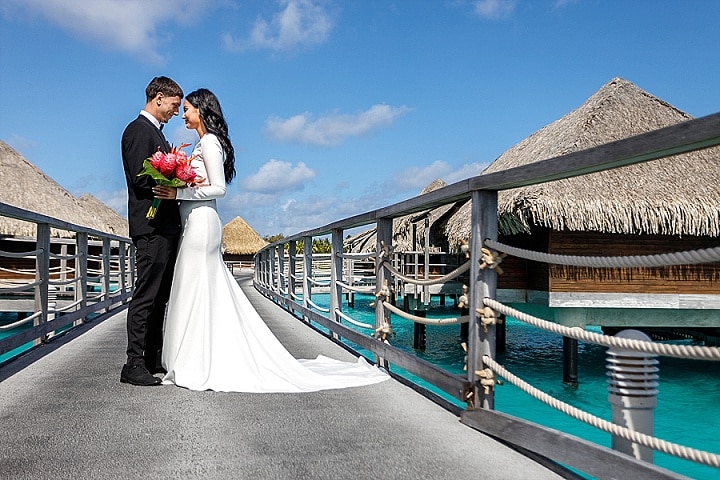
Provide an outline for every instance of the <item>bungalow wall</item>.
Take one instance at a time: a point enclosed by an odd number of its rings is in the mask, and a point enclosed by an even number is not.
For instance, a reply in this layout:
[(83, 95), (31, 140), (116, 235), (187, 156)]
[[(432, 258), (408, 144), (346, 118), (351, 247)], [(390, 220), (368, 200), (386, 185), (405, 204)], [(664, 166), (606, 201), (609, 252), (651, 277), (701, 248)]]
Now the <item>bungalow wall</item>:
[[(498, 277), (498, 288), (558, 292), (665, 294), (720, 294), (720, 262), (706, 264), (663, 267), (612, 268), (606, 269), (552, 265), (507, 256), (502, 262), (503, 274)], [(592, 232), (555, 231), (537, 228), (530, 234), (500, 236), (498, 241), (523, 249), (566, 255), (589, 256), (620, 256), (660, 254), (716, 247), (720, 244), (720, 239), (707, 237), (611, 234)]]
[[(498, 276), (497, 289), (548, 291), (549, 287), (549, 280), (548, 265), (544, 263), (531, 261), (512, 256), (508, 256), (503, 259), (501, 266), (504, 274)], [(531, 234), (522, 234), (507, 236), (499, 235), (498, 242), (532, 251), (546, 252), (548, 248), (548, 231)]]
[[(658, 267), (615, 268), (607, 269), (551, 265), (549, 269), (549, 287), (552, 292), (644, 293), (657, 294), (720, 294), (720, 262), (707, 264)], [(549, 253), (568, 255), (615, 256), (647, 255), (669, 253), (715, 247), (720, 244), (720, 240), (716, 238), (683, 236), (610, 234), (587, 232), (549, 231)]]

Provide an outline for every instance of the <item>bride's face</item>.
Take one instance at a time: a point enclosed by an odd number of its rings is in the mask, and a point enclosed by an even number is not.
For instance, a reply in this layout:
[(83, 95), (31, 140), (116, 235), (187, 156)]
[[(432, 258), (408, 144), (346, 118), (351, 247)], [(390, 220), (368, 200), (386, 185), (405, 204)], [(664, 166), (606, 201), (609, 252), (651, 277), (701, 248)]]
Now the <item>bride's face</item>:
[(183, 113), (182, 118), (184, 119), (186, 128), (200, 131), (204, 130), (201, 117), (200, 118), (199, 110), (189, 102), (185, 99), (183, 106)]

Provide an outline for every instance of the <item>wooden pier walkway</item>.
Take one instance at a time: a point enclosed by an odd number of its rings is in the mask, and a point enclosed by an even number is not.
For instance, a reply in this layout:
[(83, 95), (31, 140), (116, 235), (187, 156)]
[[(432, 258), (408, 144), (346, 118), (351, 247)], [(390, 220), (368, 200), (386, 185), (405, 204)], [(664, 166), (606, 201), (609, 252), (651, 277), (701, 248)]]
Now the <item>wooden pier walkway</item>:
[[(136, 387), (119, 383), (120, 368), (125, 359), (125, 311), (81, 328), (85, 332), (53, 340), (36, 351), (0, 369), (0, 476), (4, 479), (334, 479), (547, 479), (568, 478), (459, 422), (457, 417), (396, 380), (366, 387), (299, 394), (258, 394), (195, 392), (172, 386)], [(354, 357), (341, 347), (306, 326), (253, 289), (249, 275), (239, 277), (241, 286), (274, 332), (297, 358), (313, 358), (319, 354), (352, 361)]]

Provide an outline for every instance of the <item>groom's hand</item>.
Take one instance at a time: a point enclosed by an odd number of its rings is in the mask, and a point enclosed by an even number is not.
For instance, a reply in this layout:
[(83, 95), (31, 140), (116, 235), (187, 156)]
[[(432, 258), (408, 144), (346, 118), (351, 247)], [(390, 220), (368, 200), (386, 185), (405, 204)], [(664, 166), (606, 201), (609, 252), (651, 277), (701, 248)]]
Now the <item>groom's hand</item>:
[(176, 199), (176, 188), (167, 186), (156, 185), (153, 189), (153, 192), (156, 198), (163, 199)]

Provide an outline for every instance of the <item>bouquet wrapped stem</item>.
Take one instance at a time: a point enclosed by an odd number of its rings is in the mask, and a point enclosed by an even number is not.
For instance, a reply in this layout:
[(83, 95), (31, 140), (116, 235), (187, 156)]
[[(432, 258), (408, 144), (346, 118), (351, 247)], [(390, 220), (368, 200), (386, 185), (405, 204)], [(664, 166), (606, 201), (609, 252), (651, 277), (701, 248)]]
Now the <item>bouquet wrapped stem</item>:
[(148, 211), (146, 215), (146, 218), (150, 220), (154, 219), (157, 213), (157, 211), (161, 203), (161, 199), (157, 198), (154, 198), (151, 206)]
[[(148, 175), (155, 180), (158, 185), (168, 186), (178, 188), (183, 188), (195, 180), (196, 175), (190, 164), (193, 157), (188, 158), (186, 154), (180, 150), (190, 144), (183, 144), (178, 147), (172, 147), (170, 152), (166, 153), (159, 151), (149, 158), (143, 161), (143, 169), (137, 176)], [(161, 198), (154, 198), (151, 205), (145, 217), (150, 220), (154, 219), (161, 204)]]

